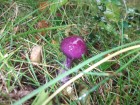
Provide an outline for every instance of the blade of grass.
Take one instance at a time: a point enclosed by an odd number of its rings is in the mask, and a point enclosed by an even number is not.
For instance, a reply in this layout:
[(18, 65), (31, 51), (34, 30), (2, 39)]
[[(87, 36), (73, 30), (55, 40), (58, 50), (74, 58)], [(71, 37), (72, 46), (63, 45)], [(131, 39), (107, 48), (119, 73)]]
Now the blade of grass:
[(73, 82), (81, 77), (86, 73), (90, 71), (100, 65), (113, 57), (114, 57), (125, 52), (135, 49), (140, 48), (140, 45), (136, 45), (134, 46), (130, 46), (132, 47), (125, 48), (112, 54), (108, 56), (96, 63), (91, 66), (84, 71), (80, 73), (71, 79), (63, 85), (58, 89), (48, 98), (47, 99), (42, 105), (45, 105), (53, 98), (66, 87)]
[[(27, 35), (35, 33), (44, 31), (57, 29), (61, 28), (65, 28), (73, 25), (65, 25), (63, 26), (59, 26), (46, 28), (38, 29), (32, 30), (22, 33), (15, 35), (13, 37), (12, 36), (13, 40), (18, 38), (21, 37), (25, 37)], [(12, 38), (9, 37), (8, 38), (4, 39), (6, 38), (1, 39), (4, 40), (4, 42), (8, 41)]]
[[(107, 77), (102, 81), (95, 86), (83, 95), (78, 98), (80, 100), (89, 94), (97, 89), (99, 89), (97, 88), (103, 84), (113, 76), (109, 76), (111, 77)], [(140, 53), (139, 53), (135, 56), (124, 65), (119, 69), (114, 73), (119, 73), (120, 72), (130, 64), (140, 55)], [(97, 73), (97, 75), (96, 72), (93, 72), (93, 74), (98, 76), (102, 75), (102, 73)], [(103, 75), (103, 76), (104, 76), (105, 75)], [(95, 74), (94, 74), (94, 73), (95, 73)]]
[(35, 71), (31, 62), (28, 56), (28, 54), (26, 54), (27, 61), (30, 62), (29, 65), (30, 68), (29, 71), (34, 80), (36, 81), (38, 82), (36, 82), (39, 87), (40, 85), (40, 84), (35, 73)]
[(73, 73), (74, 72), (80, 68), (81, 68), (87, 64), (88, 64), (93, 61), (100, 58), (101, 57), (107, 54), (117, 50), (128, 46), (133, 45), (140, 43), (140, 41), (135, 41), (137, 42), (134, 42), (121, 46), (118, 47), (107, 51), (103, 52), (102, 53), (90, 58), (82, 63), (73, 68), (65, 73), (60, 75), (54, 79), (52, 81), (48, 82), (42, 86), (32, 92), (28, 95), (24, 97), (20, 100), (14, 103), (13, 105), (19, 105), (23, 103), (37, 94), (43, 90), (47, 88), (53, 84), (57, 83), (57, 82), (66, 76)]

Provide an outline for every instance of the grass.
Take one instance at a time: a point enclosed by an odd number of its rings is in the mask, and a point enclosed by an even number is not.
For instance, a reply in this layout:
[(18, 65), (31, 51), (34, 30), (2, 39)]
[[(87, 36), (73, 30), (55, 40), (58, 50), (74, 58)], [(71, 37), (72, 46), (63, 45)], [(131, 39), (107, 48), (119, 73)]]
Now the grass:
[[(140, 1), (136, 1), (131, 4), (130, 2), (124, 2), (124, 0), (113, 1), (109, 2), (103, 1), (100, 3), (94, 0), (73, 0), (69, 1), (65, 0), (65, 4), (56, 4), (61, 8), (56, 8), (54, 1), (50, 1), (51, 10), (48, 6), (42, 11), (39, 7), (42, 1), (33, 2), (32, 0), (28, 0), (22, 1), (18, 0), (14, 2), (10, 1), (3, 1), (0, 5), (0, 76), (0, 104), (5, 105), (11, 104), (18, 105), (22, 104), (43, 105), (50, 99), (49, 105), (59, 104), (78, 105), (88, 105), (101, 104), (110, 105), (115, 104), (138, 105), (140, 102), (140, 82), (139, 84), (140, 72), (139, 65), (140, 61), (139, 48), (128, 51), (108, 59), (97, 67), (91, 68), (93, 65), (98, 63), (105, 58), (113, 55), (117, 51), (121, 51), (135, 45), (140, 45), (140, 29), (139, 22), (140, 16), (139, 7), (135, 6)], [(61, 66), (61, 62), (65, 59), (65, 57), (60, 50), (59, 46), (62, 39), (72, 34), (82, 36), (86, 42), (88, 49), (88, 54), (80, 60), (74, 62), (73, 67), (67, 72), (58, 76), (57, 73)], [(31, 63), (30, 56), (31, 50), (34, 45), (41, 45), (43, 49), (42, 52), (42, 58), (41, 63), (35, 66)], [(58, 91), (62, 86), (58, 81), (67, 75), (71, 75), (71, 80), (89, 68), (93, 71), (83, 74), (81, 78), (78, 77), (77, 80), (66, 88), (59, 91), (57, 95), (54, 93)], [(42, 20), (46, 20), (49, 25), (48, 27), (38, 28), (37, 23)], [(72, 88), (71, 94), (65, 94), (67, 88)], [(110, 10), (112, 14), (105, 13), (106, 10)], [(53, 93), (55, 94), (54, 98), (49, 98)], [(45, 36), (40, 32), (45, 32)], [(100, 10), (99, 6), (102, 7)]]

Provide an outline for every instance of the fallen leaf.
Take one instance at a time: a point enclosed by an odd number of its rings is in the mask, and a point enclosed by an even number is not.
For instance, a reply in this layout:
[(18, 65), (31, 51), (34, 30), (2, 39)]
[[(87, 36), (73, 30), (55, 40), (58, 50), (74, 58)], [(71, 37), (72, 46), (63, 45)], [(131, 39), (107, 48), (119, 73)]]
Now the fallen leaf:
[(31, 51), (30, 58), (31, 62), (36, 63), (34, 64), (39, 63), (41, 62), (41, 59), (42, 47), (38, 45), (37, 46), (33, 46), (32, 50)]
[(46, 9), (49, 5), (48, 2), (40, 2), (39, 5), (39, 10), (42, 11)]
[[(37, 23), (37, 27), (38, 29), (47, 28), (49, 27), (49, 24), (44, 20), (42, 20)], [(43, 37), (45, 35), (46, 31), (42, 31), (41, 34)], [(36, 38), (39, 39), (39, 37)]]
[(42, 20), (38, 22), (37, 27), (40, 28), (47, 28), (48, 27), (48, 23), (44, 20)]

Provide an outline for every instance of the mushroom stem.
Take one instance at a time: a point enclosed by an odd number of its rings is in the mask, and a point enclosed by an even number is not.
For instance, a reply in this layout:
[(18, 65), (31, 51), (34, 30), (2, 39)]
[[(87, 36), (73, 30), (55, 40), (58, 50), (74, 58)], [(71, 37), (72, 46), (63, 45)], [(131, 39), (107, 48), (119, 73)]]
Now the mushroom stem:
[[(64, 73), (68, 70), (66, 69), (70, 69), (71, 65), (73, 60), (67, 57), (66, 58), (66, 59), (63, 64), (64, 64), (64, 67), (60, 69), (59, 75), (60, 74)], [(62, 84), (66, 83), (69, 79), (71, 77), (67, 76), (62, 79), (61, 80)]]
[(66, 59), (64, 63), (65, 67), (69, 69), (71, 66), (73, 60), (70, 58), (66, 57)]

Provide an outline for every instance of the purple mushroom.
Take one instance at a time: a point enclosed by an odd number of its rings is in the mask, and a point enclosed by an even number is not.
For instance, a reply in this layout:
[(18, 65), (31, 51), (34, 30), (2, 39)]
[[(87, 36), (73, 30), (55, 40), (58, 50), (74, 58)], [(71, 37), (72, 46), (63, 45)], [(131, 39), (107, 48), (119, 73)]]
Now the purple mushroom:
[[(61, 69), (59, 73), (63, 73), (67, 71), (66, 70), (65, 68), (66, 68), (69, 69), (70, 69), (71, 65), (73, 60), (82, 58), (82, 55), (86, 54), (87, 50), (87, 48), (85, 42), (80, 36), (74, 36), (76, 35), (68, 37), (67, 37), (62, 40), (60, 50), (61, 48), (61, 50), (64, 54), (66, 56), (66, 60), (64, 62), (64, 66), (66, 67), (63, 69)], [(69, 77), (69, 76), (66, 77), (61, 80), (62, 83), (66, 83), (68, 81)]]

